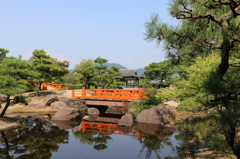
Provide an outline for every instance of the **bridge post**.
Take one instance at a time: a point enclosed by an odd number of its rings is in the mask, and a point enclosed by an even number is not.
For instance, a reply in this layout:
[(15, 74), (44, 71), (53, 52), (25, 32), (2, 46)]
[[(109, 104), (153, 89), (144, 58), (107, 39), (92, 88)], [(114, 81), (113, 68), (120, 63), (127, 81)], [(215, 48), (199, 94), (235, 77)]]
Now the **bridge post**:
[(75, 98), (75, 92), (73, 88), (72, 91), (72, 98)]
[(144, 88), (139, 88), (139, 98), (142, 97), (143, 89)]
[(96, 94), (97, 92), (97, 97), (100, 98), (101, 98), (101, 88), (99, 86), (96, 91), (97, 91)]
[(82, 96), (83, 98), (86, 97), (86, 91), (85, 87), (82, 87)]

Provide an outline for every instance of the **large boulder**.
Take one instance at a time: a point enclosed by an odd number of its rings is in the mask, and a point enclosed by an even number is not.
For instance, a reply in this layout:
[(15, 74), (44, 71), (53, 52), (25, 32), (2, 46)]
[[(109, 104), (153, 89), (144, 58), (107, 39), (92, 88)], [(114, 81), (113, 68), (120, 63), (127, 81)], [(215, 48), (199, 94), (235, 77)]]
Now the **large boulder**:
[(36, 109), (46, 108), (46, 105), (42, 103), (34, 102), (30, 103), (27, 105), (30, 107), (38, 108)]
[(98, 109), (96, 108), (88, 108), (87, 110), (87, 114), (90, 115), (95, 115), (99, 116), (100, 113)]
[(125, 113), (124, 110), (118, 107), (114, 106), (108, 106), (108, 108), (105, 113), (108, 114), (124, 114)]
[(82, 117), (80, 110), (79, 110), (75, 108), (64, 108), (60, 109), (53, 117), (52, 120), (70, 120), (68, 121), (76, 120), (80, 120)]
[(69, 108), (73, 108), (78, 109), (81, 113), (82, 116), (85, 116), (87, 113), (87, 107), (85, 103), (85, 100), (81, 99), (76, 99), (64, 98), (60, 98), (59, 101), (54, 101), (56, 102), (51, 103), (51, 107), (55, 109), (60, 109), (68, 107)]
[(75, 108), (79, 110), (80, 110), (80, 111), (83, 117), (84, 116), (87, 114), (87, 107), (85, 102), (86, 101), (82, 99), (68, 98), (70, 99), (65, 100), (67, 99), (60, 100), (64, 102), (65, 102), (66, 105), (70, 108)]
[(59, 101), (66, 103), (69, 99), (70, 98), (63, 97), (59, 97)]
[(48, 96), (43, 100), (43, 104), (47, 106), (50, 106), (51, 104), (52, 103), (59, 100), (58, 96), (53, 94)]
[(172, 119), (175, 117), (174, 112), (170, 109), (166, 107), (166, 105), (161, 104), (156, 106), (155, 106), (149, 109), (147, 109), (143, 111), (139, 114), (137, 115), (136, 120), (137, 122), (144, 123), (155, 124), (164, 126), (173, 123)]
[(123, 116), (122, 116), (118, 123), (119, 126), (132, 126), (133, 124), (133, 116), (131, 114), (127, 114)]
[(85, 100), (74, 98), (68, 98), (70, 99), (65, 100), (67, 99), (62, 99), (62, 101), (63, 101), (69, 106), (67, 107), (74, 108), (78, 108), (82, 106), (85, 106), (86, 105)]
[(88, 108), (87, 111), (87, 116), (85, 116), (84, 115), (83, 120), (94, 121), (99, 117), (100, 113), (98, 109), (96, 108)]
[(66, 102), (61, 101), (58, 101), (51, 103), (50, 107), (54, 109), (61, 109), (65, 107), (69, 107), (64, 103)]

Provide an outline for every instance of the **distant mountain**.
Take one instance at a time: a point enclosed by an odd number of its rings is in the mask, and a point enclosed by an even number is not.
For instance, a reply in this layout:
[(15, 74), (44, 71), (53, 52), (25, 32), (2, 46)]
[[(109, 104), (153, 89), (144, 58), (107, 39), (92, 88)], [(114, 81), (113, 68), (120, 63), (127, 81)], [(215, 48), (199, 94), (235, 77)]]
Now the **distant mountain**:
[(116, 63), (106, 63), (103, 65), (108, 65), (108, 69), (109, 68), (113, 66), (119, 67), (121, 69), (129, 69), (125, 67), (120, 64)]
[[(119, 67), (121, 69), (129, 69), (125, 67), (120, 64), (116, 63), (105, 63), (103, 64), (108, 66), (108, 68), (111, 68), (113, 66)], [(74, 72), (73, 69), (70, 69), (69, 72), (72, 73)]]
[[(129, 69), (127, 67), (120, 65), (122, 64), (114, 63), (105, 63), (103, 64), (108, 66), (108, 68), (109, 68), (113, 66), (119, 67), (121, 69)], [(139, 68), (136, 70), (137, 74), (137, 75), (142, 76), (140, 75), (144, 75), (145, 71), (145, 69), (143, 68)], [(73, 69), (68, 70), (71, 72), (69, 73), (73, 73), (74, 72)]]
[(145, 69), (144, 68), (140, 68), (136, 70), (138, 76), (144, 75), (145, 71)]

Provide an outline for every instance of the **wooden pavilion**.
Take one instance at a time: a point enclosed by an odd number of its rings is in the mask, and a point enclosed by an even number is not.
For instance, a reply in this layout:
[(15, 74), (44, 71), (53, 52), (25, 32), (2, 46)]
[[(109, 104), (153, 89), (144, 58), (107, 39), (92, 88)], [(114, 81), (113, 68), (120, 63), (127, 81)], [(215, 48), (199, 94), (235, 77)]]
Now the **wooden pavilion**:
[(128, 87), (130, 87), (132, 82), (136, 83), (136, 86), (139, 86), (139, 82), (142, 77), (143, 76), (140, 76), (138, 75), (136, 70), (134, 69), (122, 69), (118, 70), (122, 73), (122, 79), (121, 79), (124, 83), (125, 81), (125, 86)]

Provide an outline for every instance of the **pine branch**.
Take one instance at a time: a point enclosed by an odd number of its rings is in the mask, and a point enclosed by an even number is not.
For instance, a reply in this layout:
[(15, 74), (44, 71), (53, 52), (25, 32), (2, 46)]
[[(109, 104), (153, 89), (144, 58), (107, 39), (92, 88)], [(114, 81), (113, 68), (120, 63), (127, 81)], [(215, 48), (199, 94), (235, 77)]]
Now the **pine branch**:
[(177, 15), (176, 16), (177, 19), (189, 19), (193, 20), (202, 19), (207, 19), (212, 21), (216, 23), (222, 27), (223, 27), (223, 22), (227, 20), (237, 16), (240, 15), (240, 2), (239, 0), (235, 1), (233, 0), (229, 1), (217, 0), (213, 0), (213, 2), (219, 3), (214, 5), (212, 4), (207, 4), (211, 1), (210, 0), (204, 3), (201, 2), (197, 0), (195, 0), (195, 2), (204, 7), (209, 9), (213, 9), (220, 8), (220, 6), (224, 5), (228, 5), (230, 7), (231, 11), (227, 13), (225, 17), (220, 19), (218, 19), (213, 15), (212, 14), (196, 15), (194, 17), (193, 12), (193, 10), (188, 8), (187, 8), (186, 4), (182, 3), (180, 3), (184, 9), (184, 10), (179, 11), (179, 14)]
[(200, 1), (195, 0), (195, 2), (202, 6), (203, 6), (209, 9), (215, 9), (219, 8), (220, 5), (218, 4), (213, 4), (215, 5), (211, 4), (209, 6), (208, 2), (209, 4), (210, 0), (204, 3), (198, 2)]

